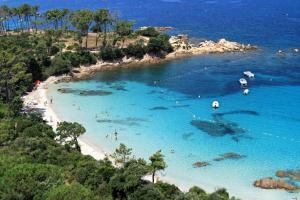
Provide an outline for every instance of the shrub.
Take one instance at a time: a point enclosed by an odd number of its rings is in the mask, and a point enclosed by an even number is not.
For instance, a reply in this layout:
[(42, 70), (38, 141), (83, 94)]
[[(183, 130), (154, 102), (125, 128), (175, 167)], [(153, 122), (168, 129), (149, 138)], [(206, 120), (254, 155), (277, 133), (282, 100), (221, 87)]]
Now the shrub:
[(25, 137), (48, 137), (54, 139), (55, 135), (55, 134), (52, 129), (52, 127), (46, 124), (40, 123), (38, 123), (34, 125), (29, 127), (25, 128), (22, 134)]
[(121, 50), (120, 49), (109, 46), (102, 48), (100, 54), (100, 58), (105, 61), (112, 61), (117, 59), (121, 59), (124, 56)]
[(63, 55), (58, 55), (60, 56), (57, 56), (53, 59), (51, 64), (49, 68), (48, 67), (46, 73), (51, 76), (52, 75), (59, 75), (63, 74), (68, 73), (71, 71), (72, 67), (72, 63), (68, 60), (63, 57)]
[(138, 188), (130, 197), (130, 199), (135, 200), (147, 200), (151, 199), (160, 200), (165, 200), (164, 196), (163, 195), (160, 191), (151, 184), (150, 184)]
[(183, 193), (179, 190), (179, 188), (174, 185), (169, 184), (167, 183), (159, 182), (154, 185), (155, 189), (156, 188), (164, 195), (164, 199), (166, 200), (170, 200), (177, 199), (175, 198)]
[(130, 44), (127, 48), (123, 49), (123, 53), (124, 52), (126, 56), (139, 58), (139, 59), (143, 58), (146, 53), (146, 50), (144, 46), (140, 44)]
[(74, 183), (76, 184), (68, 185), (62, 185), (52, 189), (48, 192), (45, 195), (44, 199), (47, 200), (94, 200), (98, 199), (92, 192), (90, 189), (86, 188), (80, 184)]
[(137, 31), (137, 33), (143, 36), (148, 37), (157, 37), (159, 34), (159, 32), (154, 29), (156, 28), (152, 27), (150, 27), (146, 28), (147, 29)]
[(147, 48), (148, 52), (151, 53), (158, 54), (162, 52), (162, 51), (165, 52), (169, 53), (173, 51), (173, 48), (169, 42), (169, 36), (164, 34), (163, 34), (156, 37), (150, 38)]
[(69, 61), (70, 62), (72, 67), (79, 67), (80, 65), (80, 59), (78, 55), (76, 54), (78, 53), (69, 52), (65, 52), (61, 54), (61, 57), (65, 60)]
[(54, 55), (60, 51), (59, 47), (55, 45), (54, 45), (50, 47), (50, 54), (51, 56)]
[(81, 48), (77, 50), (77, 55), (79, 59), (80, 64), (84, 65), (91, 64), (96, 64), (97, 62), (97, 60), (95, 56), (87, 50), (82, 48)]
[(3, 199), (31, 199), (35, 200), (42, 199), (43, 194), (53, 187), (63, 184), (63, 179), (61, 175), (61, 170), (57, 167), (52, 165), (34, 164), (21, 164), (17, 165), (4, 173), (3, 177), (1, 178), (0, 187), (0, 193)]

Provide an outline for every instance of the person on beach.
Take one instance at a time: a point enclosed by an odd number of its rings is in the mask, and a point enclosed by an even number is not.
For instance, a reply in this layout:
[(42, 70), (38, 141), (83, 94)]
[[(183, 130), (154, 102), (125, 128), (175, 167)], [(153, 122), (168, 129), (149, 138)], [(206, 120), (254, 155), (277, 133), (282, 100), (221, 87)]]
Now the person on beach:
[(118, 138), (118, 134), (116, 130), (115, 131), (114, 136), (115, 134), (115, 139), (117, 142)]
[(53, 97), (51, 97), (50, 102), (52, 105), (53, 101)]

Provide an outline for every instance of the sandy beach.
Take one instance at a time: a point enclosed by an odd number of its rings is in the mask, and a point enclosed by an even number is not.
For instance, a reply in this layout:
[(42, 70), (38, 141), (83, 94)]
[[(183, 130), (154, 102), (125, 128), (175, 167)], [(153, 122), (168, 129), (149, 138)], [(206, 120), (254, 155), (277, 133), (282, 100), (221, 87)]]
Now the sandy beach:
[[(51, 106), (51, 99), (48, 99), (47, 96), (48, 85), (53, 84), (57, 81), (66, 77), (63, 76), (59, 77), (55, 77), (53, 76), (51, 77), (50, 77), (45, 81), (40, 84), (36, 89), (24, 96), (23, 97), (24, 104), (25, 108), (30, 109), (38, 110), (42, 112), (43, 118), (49, 125), (53, 127), (54, 131), (57, 127), (57, 124), (62, 121), (57, 115), (54, 111)], [(89, 155), (98, 160), (106, 158), (105, 157), (106, 153), (100, 148), (91, 143), (85, 136), (83, 136), (78, 139), (81, 149), (81, 153), (84, 155)], [(54, 98), (53, 101), (55, 100)]]

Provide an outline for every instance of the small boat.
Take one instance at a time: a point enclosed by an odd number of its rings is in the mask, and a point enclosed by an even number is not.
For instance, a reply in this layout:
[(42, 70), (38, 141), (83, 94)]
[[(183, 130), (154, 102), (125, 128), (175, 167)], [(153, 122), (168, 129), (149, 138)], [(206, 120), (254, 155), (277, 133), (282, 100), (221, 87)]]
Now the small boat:
[(248, 95), (250, 91), (249, 89), (245, 89), (243, 92), (244, 95)]
[(246, 79), (242, 78), (240, 79), (239, 80), (240, 84), (242, 87), (246, 87), (247, 86), (247, 82)]
[(283, 54), (285, 52), (282, 50), (278, 50), (277, 54), (278, 53), (279, 54)]
[(243, 72), (244, 76), (248, 77), (249, 78), (253, 78), (256, 76), (250, 71), (247, 71)]
[(213, 101), (212, 104), (212, 108), (217, 109), (221, 106), (220, 105), (218, 101)]

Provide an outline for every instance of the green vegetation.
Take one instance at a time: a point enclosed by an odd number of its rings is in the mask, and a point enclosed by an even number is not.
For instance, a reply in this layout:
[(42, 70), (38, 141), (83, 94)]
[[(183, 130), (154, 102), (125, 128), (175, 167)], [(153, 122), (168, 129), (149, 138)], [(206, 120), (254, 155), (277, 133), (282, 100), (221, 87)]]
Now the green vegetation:
[(141, 30), (138, 31), (139, 34), (146, 37), (157, 37), (159, 34), (159, 32), (154, 29), (156, 28), (152, 27), (148, 27), (148, 28)]
[(133, 57), (141, 59), (142, 58), (143, 58), (146, 53), (146, 49), (144, 45), (140, 43), (135, 43), (137, 44), (132, 44), (128, 45), (128, 47), (124, 49), (123, 50), (124, 54), (129, 57)]
[(173, 51), (173, 49), (170, 43), (169, 42), (169, 36), (167, 35), (158, 35), (158, 36), (150, 38), (149, 42), (147, 47), (148, 53), (159, 54), (157, 55), (162, 55), (163, 52), (169, 53)]
[[(168, 36), (159, 34), (151, 28), (145, 31), (132, 31), (133, 22), (119, 20), (106, 9), (99, 9), (94, 12), (89, 10), (70, 11), (66, 9), (59, 9), (49, 10), (42, 14), (38, 13), (38, 7), (25, 4), (16, 8), (1, 6), (0, 11), (0, 167), (0, 199), (7, 200), (103, 200), (182, 200), (228, 200), (229, 196), (225, 189), (219, 190), (211, 194), (206, 194), (202, 189), (195, 187), (186, 193), (180, 191), (176, 186), (161, 182), (155, 183), (144, 180), (144, 176), (151, 175), (153, 182), (158, 172), (165, 169), (167, 165), (161, 150), (150, 156), (149, 161), (135, 158), (131, 149), (122, 144), (118, 147), (111, 157), (116, 164), (115, 166), (109, 158), (97, 161), (93, 157), (81, 155), (77, 137), (85, 133), (85, 128), (77, 123), (62, 122), (55, 131), (42, 120), (41, 114), (32, 112), (28, 113), (22, 112), (22, 101), (20, 96), (33, 88), (35, 80), (42, 80), (51, 75), (58, 75), (70, 72), (75, 67), (97, 63), (97, 57), (111, 61), (120, 59), (124, 56), (142, 58), (146, 53), (163, 54), (172, 50), (168, 41)], [(138, 37), (140, 35), (151, 37), (148, 45), (135, 40), (125, 47), (120, 48), (118, 42), (122, 41), (122, 46), (126, 43), (126, 39)], [(89, 32), (92, 28), (95, 33), (95, 48), (100, 51), (91, 53), (89, 47)], [(98, 47), (98, 40), (103, 42)]]

